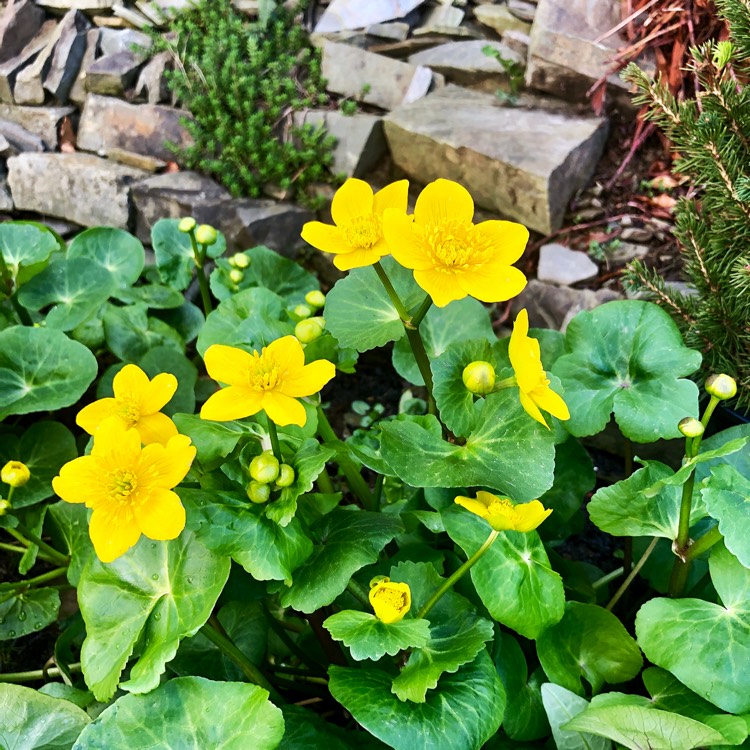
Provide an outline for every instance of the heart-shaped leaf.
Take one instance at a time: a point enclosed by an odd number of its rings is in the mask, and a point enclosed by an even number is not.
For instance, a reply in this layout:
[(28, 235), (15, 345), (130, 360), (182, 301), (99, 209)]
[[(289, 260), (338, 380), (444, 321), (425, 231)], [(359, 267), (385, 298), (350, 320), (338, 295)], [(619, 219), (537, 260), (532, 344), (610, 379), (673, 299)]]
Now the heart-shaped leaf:
[(750, 568), (750, 481), (732, 466), (727, 464), (715, 466), (701, 491), (702, 498), (710, 515), (717, 520), (720, 531), (724, 537), (724, 543), (729, 551), (733, 553), (746, 568)]
[(90, 261), (92, 260), (109, 272), (118, 287), (123, 288), (129, 287), (137, 281), (145, 264), (145, 251), (142, 244), (136, 237), (121, 229), (110, 227), (94, 227), (78, 234), (69, 245), (67, 259), (83, 258)]

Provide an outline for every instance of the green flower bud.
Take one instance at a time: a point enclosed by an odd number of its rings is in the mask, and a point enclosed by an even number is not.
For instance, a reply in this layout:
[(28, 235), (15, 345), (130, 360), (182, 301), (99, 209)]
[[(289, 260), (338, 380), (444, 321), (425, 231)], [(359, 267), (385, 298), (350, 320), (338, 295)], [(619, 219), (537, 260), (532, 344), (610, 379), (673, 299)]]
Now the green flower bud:
[(309, 318), (312, 314), (312, 310), (309, 306), (305, 305), (298, 305), (294, 308), (293, 313), (296, 317), (301, 319), (305, 319)]
[(691, 417), (686, 417), (681, 420), (678, 425), (679, 430), (685, 437), (694, 438), (702, 436), (704, 432), (704, 425), (698, 420)]
[(275, 481), (279, 475), (280, 467), (279, 462), (271, 451), (266, 451), (261, 454), (253, 458), (249, 467), (250, 474), (253, 480), (262, 484), (267, 484)]
[(707, 392), (712, 396), (721, 400), (725, 400), (733, 398), (737, 392), (737, 386), (736, 382), (731, 376), (724, 374), (713, 374), (707, 380), (705, 386)]
[(309, 344), (316, 340), (322, 335), (325, 324), (325, 322), (320, 316), (303, 320), (296, 324), (294, 332), (295, 337), (303, 344)]
[(314, 308), (322, 308), (325, 304), (326, 297), (323, 293), (317, 290), (309, 291), (305, 296), (305, 302), (309, 305)]
[(178, 225), (179, 231), (185, 233), (189, 233), (196, 227), (197, 221), (192, 217), (186, 217), (181, 220)]
[(271, 488), (270, 490), (270, 485), (254, 481), (252, 481), (247, 489), (247, 497), (254, 503), (261, 504), (267, 502), (270, 498)]
[(4, 499), (0, 499), (0, 516), (1, 516), (5, 515), (7, 511), (11, 508), (11, 505), (8, 500)]
[(0, 472), (0, 480), (6, 484), (14, 488), (18, 488), (23, 486), (30, 480), (30, 470), (25, 464), (19, 461), (8, 461)]
[(210, 246), (217, 242), (218, 237), (216, 229), (209, 225), (204, 224), (197, 227), (195, 231), (195, 237), (197, 242), (203, 245)]
[(279, 476), (276, 481), (276, 486), (279, 488), (283, 488), (291, 486), (294, 483), (296, 476), (295, 472), (292, 466), (282, 463), (280, 466)]
[(250, 264), (250, 260), (246, 254), (240, 252), (232, 256), (229, 260), (230, 264), (240, 269), (246, 269)]
[(470, 392), (476, 395), (484, 395), (488, 394), (492, 391), (495, 384), (496, 376), (494, 367), (489, 363), (485, 361), (474, 361), (465, 367), (462, 374), (462, 379), (465, 386)]
[(244, 279), (244, 275), (243, 271), (236, 268), (233, 268), (229, 273), (230, 280), (234, 283), (238, 284)]

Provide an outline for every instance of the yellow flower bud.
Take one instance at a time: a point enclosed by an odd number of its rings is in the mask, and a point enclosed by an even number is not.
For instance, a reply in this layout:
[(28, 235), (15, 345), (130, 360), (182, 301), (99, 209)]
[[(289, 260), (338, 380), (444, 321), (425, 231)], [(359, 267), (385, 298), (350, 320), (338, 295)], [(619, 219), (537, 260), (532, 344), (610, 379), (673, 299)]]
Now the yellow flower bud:
[(486, 491), (478, 491), (476, 499), (457, 495), (455, 502), (471, 512), (485, 519), (495, 531), (509, 530), (523, 532), (528, 532), (535, 529), (552, 513), (552, 509), (545, 509), (542, 504), (537, 500), (522, 504), (514, 505), (508, 498), (496, 496)]
[(700, 437), (704, 432), (704, 425), (698, 420), (691, 417), (686, 417), (679, 422), (678, 427), (680, 431), (685, 437), (692, 438)]
[(253, 458), (249, 467), (250, 474), (253, 480), (262, 484), (267, 484), (273, 482), (278, 478), (280, 470), (280, 464), (278, 460), (271, 451), (266, 451), (261, 454)]
[(178, 225), (179, 231), (185, 233), (189, 233), (195, 228), (197, 223), (195, 219), (191, 217), (186, 217), (181, 220)]
[(0, 499), (0, 516), (5, 515), (7, 511), (12, 507), (9, 501), (5, 499)]
[(724, 374), (713, 374), (707, 380), (705, 386), (707, 392), (712, 396), (721, 400), (725, 400), (733, 398), (737, 392), (737, 386), (736, 382), (731, 376)]
[(392, 582), (386, 576), (370, 587), (369, 600), (377, 618), (387, 625), (401, 621), (411, 608), (411, 593), (408, 584)]
[(465, 367), (462, 374), (462, 379), (465, 386), (470, 392), (476, 395), (485, 395), (491, 393), (495, 384), (496, 376), (494, 367), (489, 362), (483, 361), (474, 361)]
[(240, 252), (232, 256), (229, 260), (230, 264), (240, 269), (244, 269), (250, 266), (250, 260), (245, 253)]
[(0, 472), (0, 480), (10, 486), (16, 488), (24, 486), (30, 480), (30, 470), (25, 464), (19, 461), (9, 461)]
[(326, 297), (321, 291), (317, 290), (309, 291), (305, 296), (305, 302), (309, 305), (314, 308), (322, 308), (325, 304)]
[(217, 242), (218, 236), (216, 229), (209, 225), (204, 224), (197, 227), (195, 231), (195, 237), (197, 242), (203, 245), (210, 246)]
[(305, 319), (309, 318), (312, 314), (312, 310), (309, 306), (305, 305), (298, 305), (294, 308), (293, 313), (296, 317), (301, 319)]
[(244, 278), (244, 274), (242, 270), (234, 268), (229, 273), (230, 280), (235, 284), (239, 284)]
[(270, 486), (253, 480), (247, 488), (247, 496), (253, 503), (262, 504), (268, 501), (270, 497)]
[(325, 324), (325, 319), (318, 317), (314, 317), (303, 320), (296, 324), (294, 334), (299, 341), (304, 344), (308, 344), (316, 340), (322, 335)]
[(281, 463), (279, 469), (279, 475), (276, 481), (276, 486), (279, 488), (283, 488), (291, 486), (295, 482), (296, 475), (293, 467), (287, 464)]

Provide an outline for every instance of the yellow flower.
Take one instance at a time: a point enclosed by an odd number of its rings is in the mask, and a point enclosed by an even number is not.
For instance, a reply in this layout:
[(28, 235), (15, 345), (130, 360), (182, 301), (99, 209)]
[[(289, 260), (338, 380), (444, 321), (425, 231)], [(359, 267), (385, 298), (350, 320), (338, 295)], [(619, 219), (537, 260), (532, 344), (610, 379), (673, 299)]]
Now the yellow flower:
[(260, 352), (255, 351), (251, 354), (241, 349), (217, 344), (209, 347), (203, 357), (207, 370), (212, 379), (230, 385), (211, 396), (202, 407), (200, 414), (204, 420), (229, 421), (251, 416), (264, 409), (270, 420), (279, 426), (292, 425), (304, 426), (306, 419), (304, 407), (295, 399), (317, 393), (335, 374), (335, 366), (330, 361), (318, 360), (305, 366), (302, 346), (294, 336), (286, 336), (274, 341)]
[(485, 302), (505, 301), (519, 294), (526, 285), (526, 278), (521, 271), (511, 265), (521, 257), (529, 237), (528, 230), (519, 223), (493, 220), (473, 225), (474, 203), (468, 191), (456, 182), (439, 179), (426, 186), (417, 199), (413, 219), (403, 210), (390, 209), (384, 213), (383, 229), (391, 254), (402, 266), (414, 270), (415, 282), (431, 296), (435, 305), (442, 307), (468, 295)]
[(166, 445), (171, 438), (178, 434), (177, 428), (171, 419), (159, 411), (170, 401), (177, 389), (178, 384), (174, 374), (162, 373), (150, 380), (144, 371), (136, 365), (128, 364), (116, 374), (113, 383), (114, 398), (103, 398), (83, 408), (76, 417), (77, 424), (89, 434), (94, 435), (98, 427), (104, 420), (114, 416), (124, 428), (136, 428), (143, 444), (160, 443)]
[(16, 488), (24, 486), (30, 480), (30, 470), (25, 464), (19, 461), (8, 461), (0, 472), (0, 480), (11, 487)]
[(496, 531), (512, 530), (522, 532), (528, 532), (535, 529), (552, 513), (552, 509), (545, 509), (537, 499), (527, 503), (515, 505), (507, 498), (501, 498), (485, 491), (478, 491), (475, 499), (463, 496), (456, 496), (455, 502), (466, 509), (488, 521), (491, 527)]
[(101, 423), (95, 434), (91, 454), (66, 463), (52, 482), (53, 489), (65, 502), (84, 503), (93, 510), (89, 526), (89, 534), (97, 555), (102, 562), (111, 562), (123, 554), (136, 543), (142, 534), (153, 540), (168, 540), (178, 537), (185, 525), (185, 511), (177, 494), (171, 491), (187, 474), (197, 451), (187, 436), (178, 434), (170, 439), (166, 446), (156, 443), (143, 446), (137, 429), (124, 427), (118, 419), (110, 418)]
[(369, 600), (377, 618), (387, 625), (401, 621), (411, 608), (411, 593), (408, 584), (392, 582), (388, 577), (384, 577), (371, 586), (369, 594)]
[(561, 420), (566, 420), (570, 418), (569, 410), (561, 396), (550, 389), (548, 379), (542, 365), (540, 355), (540, 346), (538, 340), (528, 336), (529, 325), (527, 312), (524, 308), (519, 313), (515, 321), (509, 344), (509, 357), (519, 389), (520, 400), (524, 409), (529, 415), (549, 429), (540, 409), (544, 410)]
[(350, 178), (336, 191), (330, 208), (335, 227), (316, 221), (305, 223), (301, 234), (302, 238), (315, 248), (335, 255), (333, 262), (336, 267), (343, 271), (371, 265), (390, 252), (383, 236), (383, 215), (386, 209), (391, 208), (406, 212), (408, 197), (408, 180), (401, 180), (387, 186), (374, 195), (371, 187), (365, 181)]

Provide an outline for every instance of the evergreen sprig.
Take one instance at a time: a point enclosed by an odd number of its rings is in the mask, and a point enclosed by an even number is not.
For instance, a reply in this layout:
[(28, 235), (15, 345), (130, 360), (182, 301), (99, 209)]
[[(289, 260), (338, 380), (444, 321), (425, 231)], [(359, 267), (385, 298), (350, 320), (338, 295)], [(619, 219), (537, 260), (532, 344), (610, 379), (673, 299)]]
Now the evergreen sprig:
[(660, 304), (680, 326), (687, 344), (704, 352), (703, 376), (720, 371), (734, 376), (739, 386), (736, 405), (745, 408), (750, 404), (750, 286), (750, 102), (750, 88), (744, 82), (750, 79), (750, 5), (742, 0), (716, 0), (720, 12), (730, 23), (730, 41), (708, 42), (692, 51), (692, 66), (701, 86), (696, 99), (677, 102), (660, 80), (653, 81), (632, 63), (623, 76), (638, 87), (637, 104), (648, 104), (647, 118), (657, 124), (667, 135), (677, 156), (674, 171), (689, 176), (697, 191), (694, 196), (680, 200), (675, 208), (675, 235), (680, 244), (685, 274), (696, 294), (686, 296), (665, 285), (657, 275), (637, 260), (626, 271), (625, 282)]

